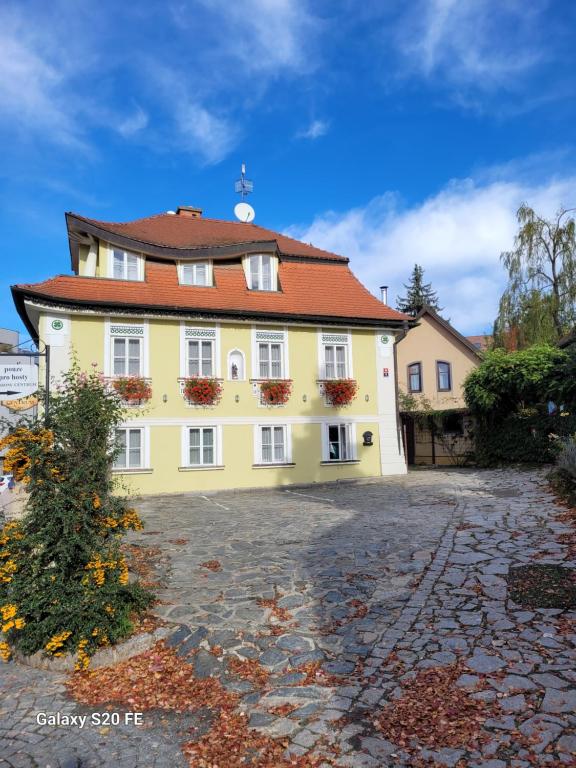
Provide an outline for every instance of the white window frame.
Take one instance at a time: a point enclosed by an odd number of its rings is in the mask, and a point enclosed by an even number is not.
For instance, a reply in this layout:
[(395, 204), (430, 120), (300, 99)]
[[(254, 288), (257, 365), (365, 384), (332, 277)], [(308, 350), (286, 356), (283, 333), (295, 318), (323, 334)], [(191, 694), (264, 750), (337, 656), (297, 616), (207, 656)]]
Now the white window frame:
[[(330, 463), (339, 463), (353, 461), (357, 461), (356, 425), (352, 422), (340, 422), (334, 421), (322, 425), (322, 461)], [(346, 458), (332, 459), (330, 456), (330, 450), (329, 429), (332, 427), (338, 427), (339, 430), (344, 429), (346, 434), (346, 438), (347, 454)]]
[[(141, 470), (147, 470), (150, 466), (150, 432), (149, 427), (144, 426), (122, 425), (116, 428), (115, 432), (122, 431), (129, 433), (131, 431), (140, 431), (140, 465), (132, 467), (128, 466), (124, 467), (120, 467), (114, 464), (113, 469), (114, 472), (126, 473)], [(129, 437), (127, 443), (128, 446)], [(127, 458), (128, 460), (128, 451)]]
[[(272, 253), (256, 253), (246, 255), (243, 260), (243, 264), (246, 282), (248, 290), (271, 292), (278, 292), (278, 257)], [(263, 288), (263, 279), (262, 258), (266, 257), (270, 259), (270, 272), (271, 288)], [(258, 287), (252, 288), (252, 272), (251, 267), (253, 258), (258, 260)]]
[[(289, 379), (290, 375), (289, 370), (288, 332), (286, 328), (274, 328), (252, 327), (252, 379), (261, 380)], [(260, 373), (260, 343), (265, 344), (280, 344), (280, 355), (281, 375), (264, 377)], [(272, 372), (270, 361), (270, 373)]]
[[(182, 285), (197, 287), (213, 287), (213, 264), (211, 260), (201, 260), (203, 261), (191, 262), (178, 262), (177, 268), (178, 272), (179, 284)], [(206, 282), (204, 283), (197, 282), (197, 269), (200, 264), (206, 267)], [(184, 277), (186, 268), (191, 268), (192, 272), (192, 282), (185, 281)]]
[[(135, 252), (111, 245), (108, 245), (108, 277), (117, 280), (144, 281), (144, 256), (140, 253)], [(114, 272), (114, 255), (115, 251), (124, 254), (124, 277), (115, 277)], [(133, 256), (136, 258), (137, 278), (128, 278), (128, 267), (127, 262), (128, 256)]]
[(116, 338), (136, 338), (140, 339), (140, 372), (138, 376), (149, 379), (149, 326), (147, 320), (138, 323), (119, 321), (117, 322), (108, 316), (105, 321), (104, 346), (104, 375), (109, 378), (123, 378), (129, 374), (114, 374), (114, 345), (113, 340)]
[[(255, 464), (259, 466), (280, 466), (292, 463), (292, 442), (291, 425), (283, 423), (268, 423), (266, 424), (259, 424), (254, 426), (254, 452)], [(274, 448), (274, 428), (283, 428), (284, 461), (275, 461), (273, 456), (273, 461), (264, 461), (262, 449), (262, 429), (270, 429), (272, 438), (272, 448)]]
[(210, 378), (221, 378), (221, 338), (220, 327), (218, 324), (209, 326), (195, 326), (182, 322), (180, 328), (180, 379), (189, 378), (188, 361), (188, 341), (212, 341), (212, 364), (213, 371)]
[(349, 379), (353, 377), (352, 342), (352, 335), (349, 329), (325, 329), (319, 328), (317, 334), (318, 358), (318, 380), (326, 380), (333, 377), (327, 376), (326, 353), (326, 347), (344, 347), (345, 360), (344, 358), (345, 374), (343, 377), (335, 375), (335, 379), (345, 378)]
[[(189, 423), (182, 427), (181, 434), (181, 465), (184, 468), (197, 469), (208, 469), (223, 466), (223, 447), (222, 426), (208, 423)], [(212, 429), (214, 442), (213, 451), (213, 463), (209, 464), (208, 463), (190, 464), (190, 429), (198, 429), (203, 430), (208, 429)]]

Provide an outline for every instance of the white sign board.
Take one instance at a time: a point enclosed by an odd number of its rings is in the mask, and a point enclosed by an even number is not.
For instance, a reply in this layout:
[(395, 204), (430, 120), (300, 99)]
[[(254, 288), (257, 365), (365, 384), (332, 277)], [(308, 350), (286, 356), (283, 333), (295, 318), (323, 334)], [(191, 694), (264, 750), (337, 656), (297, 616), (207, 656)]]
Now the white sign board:
[(20, 362), (0, 363), (0, 398), (17, 398), (33, 394), (38, 390), (38, 366), (28, 361), (24, 362)]

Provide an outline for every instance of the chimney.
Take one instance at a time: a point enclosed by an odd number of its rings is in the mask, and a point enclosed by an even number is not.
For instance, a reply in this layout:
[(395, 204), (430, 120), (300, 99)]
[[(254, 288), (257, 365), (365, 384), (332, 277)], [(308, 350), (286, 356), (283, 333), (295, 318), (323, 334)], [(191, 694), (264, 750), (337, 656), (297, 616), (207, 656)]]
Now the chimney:
[(185, 217), (196, 218), (200, 218), (202, 215), (202, 209), (196, 207), (188, 206), (179, 206), (177, 209), (177, 215)]
[(387, 305), (388, 293), (388, 287), (389, 286), (385, 285), (384, 286), (380, 286), (381, 296), (381, 301), (386, 305)]

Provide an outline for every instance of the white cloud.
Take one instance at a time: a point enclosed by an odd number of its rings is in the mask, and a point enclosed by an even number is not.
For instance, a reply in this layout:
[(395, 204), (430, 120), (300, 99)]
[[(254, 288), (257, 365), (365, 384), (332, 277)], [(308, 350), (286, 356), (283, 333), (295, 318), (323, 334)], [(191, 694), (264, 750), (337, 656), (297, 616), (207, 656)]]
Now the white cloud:
[(117, 129), (120, 134), (125, 138), (129, 138), (141, 132), (147, 127), (149, 120), (148, 114), (141, 108), (137, 107), (133, 114), (128, 116), (119, 122)]
[(220, 162), (232, 149), (236, 143), (238, 135), (237, 130), (232, 123), (225, 118), (215, 115), (199, 104), (189, 101), (184, 101), (177, 106), (176, 121), (183, 147), (192, 153), (198, 155), (205, 164), (212, 164)]
[(545, 22), (544, 13), (547, 4), (546, 0), (535, 0), (530, 4), (517, 0), (418, 0), (409, 6), (410, 10), (405, 14), (398, 27), (396, 41), (408, 69), (429, 78), (436, 76), (452, 85), (469, 86), (485, 91), (501, 86), (512, 86), (518, 78), (541, 61), (544, 55), (544, 45), (539, 36)]
[(499, 260), (500, 253), (512, 247), (517, 228), (515, 212), (524, 200), (544, 214), (550, 214), (576, 197), (576, 175), (537, 182), (510, 178), (484, 182), (471, 179), (452, 181), (437, 194), (412, 207), (403, 207), (397, 195), (388, 193), (374, 199), (365, 206), (341, 213), (329, 212), (319, 215), (309, 226), (290, 227), (290, 235), (351, 258), (351, 266), (365, 285), (377, 295), (378, 285), (390, 285), (389, 300), (393, 305), (416, 262), (424, 267), (426, 277), (437, 291), (446, 316), (464, 334), (490, 330), (506, 278)]
[(297, 133), (297, 138), (314, 140), (327, 134), (329, 129), (329, 124), (327, 121), (319, 120), (313, 120), (307, 128)]

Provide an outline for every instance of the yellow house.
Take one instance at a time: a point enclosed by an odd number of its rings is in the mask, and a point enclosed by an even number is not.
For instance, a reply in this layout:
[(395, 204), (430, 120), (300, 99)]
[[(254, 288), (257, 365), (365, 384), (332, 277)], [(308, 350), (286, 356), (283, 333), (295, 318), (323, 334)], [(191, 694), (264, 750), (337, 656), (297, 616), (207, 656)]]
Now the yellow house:
[(51, 382), (55, 385), (75, 354), (84, 370), (95, 364), (128, 403), (128, 417), (116, 437), (120, 449), (114, 471), (129, 478), (133, 492), (145, 494), (308, 483), (404, 473), (406, 469), (396, 399), (395, 342), (408, 318), (374, 298), (351, 273), (347, 259), (252, 224), (205, 219), (199, 209), (181, 206), (178, 210), (125, 223), (101, 222), (70, 213), (66, 216), (73, 274), (12, 288), (15, 305), (32, 336), (50, 346)]
[(472, 342), (457, 331), (432, 308), (424, 307), (415, 317), (416, 324), (397, 345), (398, 379), (401, 396), (401, 410), (406, 402), (405, 394), (415, 404), (430, 410), (444, 412), (439, 424), (435, 419), (433, 429), (404, 410), (402, 416), (408, 464), (448, 464), (459, 463), (472, 446), (471, 435), (471, 420), (467, 413), (463, 392), (463, 384), (469, 372), (478, 366), (481, 360), (478, 349)]

